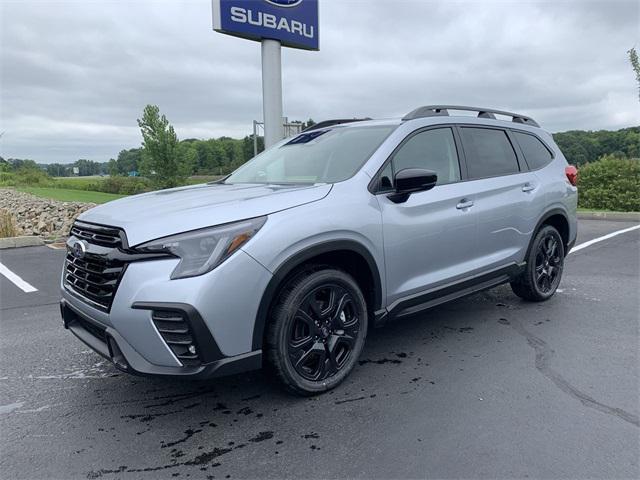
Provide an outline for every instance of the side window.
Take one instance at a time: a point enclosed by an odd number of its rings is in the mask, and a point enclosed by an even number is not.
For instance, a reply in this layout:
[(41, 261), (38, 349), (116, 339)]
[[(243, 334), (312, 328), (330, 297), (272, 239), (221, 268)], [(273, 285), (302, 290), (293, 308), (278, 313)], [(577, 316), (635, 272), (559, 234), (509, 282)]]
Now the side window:
[(512, 131), (512, 133), (521, 148), (527, 163), (530, 169), (534, 170), (542, 167), (549, 163), (552, 159), (552, 154), (548, 149), (539, 139), (532, 135), (516, 131)]
[(422, 168), (436, 172), (438, 177), (437, 185), (455, 182), (460, 180), (460, 169), (457, 151), (452, 130), (448, 128), (440, 128), (423, 131), (414, 135), (397, 151), (392, 160), (394, 173), (408, 168)]
[(519, 167), (516, 154), (505, 131), (497, 129), (463, 127), (461, 130), (467, 162), (467, 167), (470, 179), (482, 178), (509, 174), (519, 172)]

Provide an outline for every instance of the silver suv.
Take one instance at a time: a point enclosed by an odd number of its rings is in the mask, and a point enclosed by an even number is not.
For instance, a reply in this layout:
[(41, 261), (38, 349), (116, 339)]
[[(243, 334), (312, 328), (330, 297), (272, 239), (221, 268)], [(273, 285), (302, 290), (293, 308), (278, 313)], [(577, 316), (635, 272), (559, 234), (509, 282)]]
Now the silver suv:
[(129, 373), (203, 378), (268, 367), (291, 391), (306, 395), (325, 391), (339, 384), (355, 366), (370, 328), (508, 281), (517, 296), (537, 303), (552, 297), (560, 281), (565, 256), (576, 240), (577, 171), (567, 163), (550, 135), (525, 115), (487, 109), (441, 105), (420, 107), (399, 120), (327, 121), (273, 146), (218, 182), (160, 191), (124, 198), (92, 209), (81, 215), (71, 230), (61, 283), (61, 309), (65, 326), (90, 347)]

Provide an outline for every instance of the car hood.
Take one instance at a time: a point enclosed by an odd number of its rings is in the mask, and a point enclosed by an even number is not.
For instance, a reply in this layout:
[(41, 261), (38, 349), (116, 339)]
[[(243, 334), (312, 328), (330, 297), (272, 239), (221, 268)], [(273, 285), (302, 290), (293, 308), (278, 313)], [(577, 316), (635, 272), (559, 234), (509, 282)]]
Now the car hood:
[(153, 192), (127, 197), (100, 205), (81, 214), (78, 219), (83, 221), (122, 228), (126, 233), (129, 246), (134, 246), (155, 239), (174, 234), (197, 229), (265, 215), (322, 199), (329, 193), (332, 185), (285, 185), (243, 184), (230, 185), (224, 184), (202, 184)]

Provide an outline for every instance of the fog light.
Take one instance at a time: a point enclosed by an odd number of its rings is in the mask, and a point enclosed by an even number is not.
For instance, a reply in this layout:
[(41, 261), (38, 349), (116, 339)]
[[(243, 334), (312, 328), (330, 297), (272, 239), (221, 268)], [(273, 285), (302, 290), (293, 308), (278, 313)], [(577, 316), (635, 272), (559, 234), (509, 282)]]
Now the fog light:
[(196, 354), (196, 350), (195, 346), (191, 345), (188, 348), (189, 353), (194, 354)]

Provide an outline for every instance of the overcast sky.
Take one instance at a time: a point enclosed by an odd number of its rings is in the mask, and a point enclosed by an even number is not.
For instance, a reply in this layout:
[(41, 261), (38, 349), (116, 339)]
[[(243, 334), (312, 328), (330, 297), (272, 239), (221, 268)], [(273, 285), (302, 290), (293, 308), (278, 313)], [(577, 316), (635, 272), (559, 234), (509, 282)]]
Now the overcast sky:
[[(613, 129), (640, 124), (637, 84), (626, 53), (632, 46), (640, 47), (640, 4), (639, 0), (513, 2), (397, 0), (320, 0), (320, 52), (283, 49), (283, 81), (284, 113), (291, 119), (321, 119), (358, 116), (397, 117), (422, 104), (444, 103), (486, 106), (522, 112), (534, 117), (550, 132), (578, 129)], [(122, 1), (93, 0), (63, 1), (1, 0), (1, 51), (0, 156), (34, 159), (39, 162), (72, 162), (81, 157), (104, 162), (123, 149), (141, 145), (136, 121), (146, 103), (157, 104), (183, 138), (240, 137), (250, 133), (253, 119), (261, 119), (260, 44), (212, 32), (210, 0)]]

